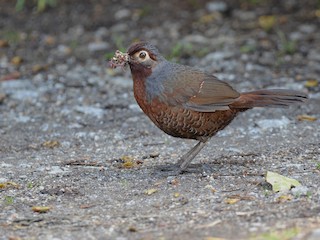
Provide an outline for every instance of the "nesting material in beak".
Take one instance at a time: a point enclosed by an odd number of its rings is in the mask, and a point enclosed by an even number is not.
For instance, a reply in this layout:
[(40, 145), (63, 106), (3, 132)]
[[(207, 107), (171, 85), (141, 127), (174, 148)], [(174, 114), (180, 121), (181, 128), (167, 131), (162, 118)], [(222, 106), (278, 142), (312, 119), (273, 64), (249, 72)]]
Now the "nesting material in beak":
[(117, 50), (116, 51), (114, 57), (109, 61), (109, 65), (111, 68), (115, 68), (119, 66), (121, 67), (125, 67), (129, 62), (129, 55), (126, 53), (122, 53), (121, 51)]

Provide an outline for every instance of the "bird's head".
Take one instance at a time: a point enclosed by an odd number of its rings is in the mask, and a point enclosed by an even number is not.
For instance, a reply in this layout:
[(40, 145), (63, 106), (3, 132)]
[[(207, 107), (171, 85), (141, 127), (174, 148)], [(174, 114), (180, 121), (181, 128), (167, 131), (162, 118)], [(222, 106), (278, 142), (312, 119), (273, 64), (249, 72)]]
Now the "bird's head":
[(119, 66), (124, 67), (128, 65), (130, 66), (131, 72), (134, 78), (138, 77), (143, 79), (151, 75), (153, 70), (162, 62), (166, 61), (164, 57), (161, 55), (156, 47), (146, 42), (138, 42), (132, 44), (128, 49), (126, 53), (123, 53), (117, 50), (113, 58), (110, 60), (109, 64), (113, 69)]
[(127, 53), (129, 57), (128, 59), (128, 63), (130, 67), (132, 74), (139, 72), (144, 75), (149, 76), (152, 72), (153, 69), (160, 63), (165, 60), (163, 56), (161, 55), (156, 47), (146, 42), (137, 42), (139, 43), (134, 43), (128, 48)]
[(134, 43), (128, 48), (127, 53), (129, 56), (129, 64), (132, 65), (140, 65), (146, 68), (151, 68), (155, 66), (159, 62), (163, 60), (165, 60), (164, 59), (156, 47), (146, 42), (137, 42), (139, 43)]

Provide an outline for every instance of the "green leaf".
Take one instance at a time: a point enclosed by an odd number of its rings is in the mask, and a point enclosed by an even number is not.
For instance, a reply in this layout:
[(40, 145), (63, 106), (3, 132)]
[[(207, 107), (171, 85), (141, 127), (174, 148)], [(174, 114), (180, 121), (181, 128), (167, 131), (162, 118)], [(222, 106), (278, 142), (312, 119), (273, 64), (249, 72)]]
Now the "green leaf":
[(288, 191), (293, 187), (300, 186), (301, 184), (301, 183), (294, 179), (293, 179), (286, 177), (274, 172), (268, 171), (266, 175), (266, 181), (271, 184), (274, 192), (277, 192)]

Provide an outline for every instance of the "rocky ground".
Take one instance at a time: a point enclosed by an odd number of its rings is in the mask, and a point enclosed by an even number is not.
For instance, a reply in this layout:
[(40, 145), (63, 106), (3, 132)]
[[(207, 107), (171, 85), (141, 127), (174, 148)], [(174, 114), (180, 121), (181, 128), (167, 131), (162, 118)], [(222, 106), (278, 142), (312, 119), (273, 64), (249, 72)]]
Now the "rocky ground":
[[(320, 8), (319, 1), (196, 1), (80, 1), (57, 1), (57, 6), (38, 13), (31, 0), (20, 13), (14, 8), (14, 1), (2, 0), (0, 11), (0, 219), (0, 239), (237, 239), (320, 239), (320, 133), (319, 129), (320, 115)], [(310, 99), (306, 104), (285, 109), (256, 109), (243, 113), (233, 123), (211, 140), (192, 165), (199, 171), (170, 177), (159, 169), (174, 163), (183, 153), (194, 145), (194, 141), (173, 138), (158, 130), (141, 111), (134, 100), (129, 69), (108, 70), (106, 59), (111, 57), (116, 49), (123, 50), (136, 39), (148, 40), (159, 47), (164, 55), (173, 61), (196, 66), (213, 73), (240, 91), (264, 88), (285, 88), (298, 90), (307, 93)], [(303, 185), (288, 192), (273, 192), (265, 177), (269, 170), (299, 181)]]

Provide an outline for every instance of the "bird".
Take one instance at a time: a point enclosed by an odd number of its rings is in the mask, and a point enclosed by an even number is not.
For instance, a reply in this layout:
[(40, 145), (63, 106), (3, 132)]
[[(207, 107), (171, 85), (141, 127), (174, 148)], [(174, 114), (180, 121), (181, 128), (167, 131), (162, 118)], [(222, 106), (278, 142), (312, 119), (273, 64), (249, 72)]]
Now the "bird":
[(125, 54), (117, 50), (114, 57), (110, 62), (110, 66), (114, 68), (118, 66), (129, 66), (132, 74), (134, 96), (138, 104), (142, 110), (158, 128), (174, 137), (195, 140), (199, 142), (181, 157), (174, 166), (176, 167), (178, 173), (182, 173), (186, 171), (191, 162), (211, 138), (218, 132), (222, 130), (231, 123), (234, 118), (240, 113), (256, 107), (287, 107), (292, 104), (305, 102), (308, 99), (307, 94), (295, 90), (277, 89), (265, 89), (240, 93), (227, 83), (222, 81), (212, 74), (191, 66), (170, 62), (162, 56), (157, 47), (147, 42), (142, 41), (131, 44)]

